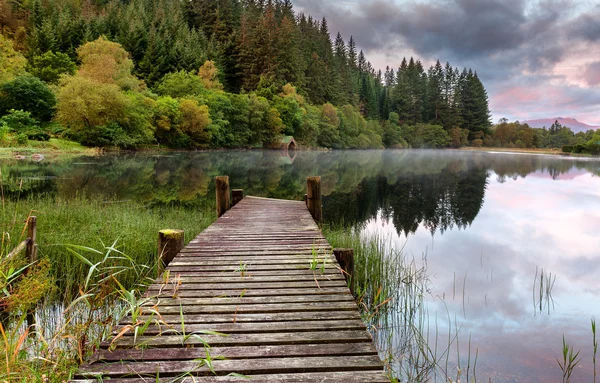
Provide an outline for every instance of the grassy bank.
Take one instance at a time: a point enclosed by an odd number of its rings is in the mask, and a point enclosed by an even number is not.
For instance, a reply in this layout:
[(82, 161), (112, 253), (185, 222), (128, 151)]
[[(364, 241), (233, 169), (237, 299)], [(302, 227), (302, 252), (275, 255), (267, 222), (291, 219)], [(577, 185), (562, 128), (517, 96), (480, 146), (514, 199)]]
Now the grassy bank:
[[(131, 257), (138, 264), (153, 265), (156, 261), (156, 248), (157, 232), (162, 229), (171, 228), (184, 230), (186, 243), (193, 238), (213, 221), (214, 215), (212, 211), (195, 211), (174, 205), (168, 206), (152, 207), (133, 202), (103, 201), (82, 197), (66, 200), (41, 197), (34, 197), (16, 201), (3, 201), (0, 213), (1, 230), (3, 234), (2, 245), (0, 251), (3, 256), (25, 238), (24, 228), (28, 215), (36, 215), (38, 230), (37, 237), (40, 258), (49, 260), (51, 266), (50, 273), (58, 289), (57, 293), (62, 300), (69, 302), (87, 276), (86, 266), (63, 245), (69, 244), (98, 248), (114, 244), (115, 248)], [(102, 255), (89, 254), (92, 262), (97, 262)], [(124, 278), (122, 282), (129, 286), (133, 281)]]
[[(0, 284), (4, 289), (1, 302), (4, 307), (12, 308), (9, 314), (3, 316), (0, 327), (0, 382), (65, 382), (77, 367), (110, 333), (118, 318), (138, 310), (142, 302), (139, 298), (147, 283), (154, 278), (157, 255), (156, 243), (158, 230), (168, 228), (184, 229), (186, 244), (214, 220), (213, 211), (195, 211), (177, 206), (150, 207), (139, 203), (95, 200), (82, 197), (68, 200), (34, 197), (16, 201), (2, 200), (0, 211), (0, 228), (2, 235), (0, 250)], [(6, 256), (26, 235), (25, 226), (29, 215), (37, 215), (37, 237), (39, 262), (29, 268), (28, 275), (21, 271), (27, 264), (23, 253), (8, 260)], [(27, 326), (24, 304), (15, 305), (14, 301), (27, 302), (36, 306), (37, 325)]]
[(12, 145), (5, 147), (0, 147), (0, 159), (14, 158), (18, 156), (22, 156), (28, 158), (35, 154), (41, 154), (47, 157), (51, 157), (67, 155), (95, 155), (99, 153), (99, 149), (86, 147), (76, 142), (64, 139), (56, 138), (50, 138), (49, 141), (38, 141), (28, 140), (26, 144), (22, 145)]

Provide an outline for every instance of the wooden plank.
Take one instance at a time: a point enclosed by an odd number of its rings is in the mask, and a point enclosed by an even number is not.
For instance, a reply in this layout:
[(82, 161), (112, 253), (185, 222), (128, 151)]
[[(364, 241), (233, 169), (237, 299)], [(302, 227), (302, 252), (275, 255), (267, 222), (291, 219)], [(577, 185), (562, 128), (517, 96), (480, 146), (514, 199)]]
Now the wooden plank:
[(182, 313), (185, 314), (202, 314), (206, 313), (215, 314), (238, 313), (278, 313), (298, 311), (325, 311), (329, 310), (344, 311), (349, 311), (358, 310), (355, 301), (347, 301), (345, 302), (316, 302), (286, 303), (282, 304), (278, 303), (255, 305), (219, 305), (193, 306), (162, 306), (157, 309), (161, 315)]
[[(372, 343), (360, 342), (362, 343), (346, 343), (286, 345), (252, 346), (214, 347), (210, 348), (210, 354), (214, 357), (221, 357), (229, 359), (243, 359), (277, 357), (320, 356), (369, 355), (378, 355)], [(140, 360), (149, 361), (172, 360), (192, 360), (206, 357), (206, 350), (202, 347), (194, 348), (174, 348), (128, 349), (117, 349), (113, 351), (102, 349), (97, 352), (91, 362), (136, 361)]]
[[(381, 371), (353, 371), (349, 372), (330, 372), (308, 373), (286, 374), (252, 375), (247, 375), (242, 377), (226, 376), (200, 377), (182, 377), (178, 379), (168, 378), (158, 378), (158, 380), (150, 378), (110, 379), (110, 383), (232, 383), (249, 382), (282, 383), (338, 383), (342, 382), (347, 383), (389, 383), (390, 379)], [(97, 379), (79, 379), (71, 381), (74, 383), (98, 383)]]
[(314, 286), (307, 288), (277, 289), (246, 289), (224, 290), (219, 289), (211, 290), (178, 290), (171, 286), (167, 286), (159, 288), (157, 285), (153, 285), (147, 292), (147, 296), (165, 297), (198, 298), (236, 297), (245, 296), (243, 297), (285, 296), (291, 296), (298, 295), (307, 296), (327, 294), (348, 294), (348, 289), (345, 287), (325, 287), (317, 288)]
[[(342, 320), (319, 321), (317, 322), (309, 321), (261, 322), (257, 323), (253, 322), (227, 323), (221, 324), (192, 324), (184, 323), (183, 327), (180, 323), (175, 323), (168, 326), (162, 325), (163, 326), (151, 325), (144, 332), (144, 336), (164, 334), (165, 335), (184, 332), (188, 334), (208, 330), (228, 334), (268, 333), (281, 332), (331, 331), (340, 330), (367, 330), (363, 321), (358, 319)], [(126, 322), (121, 325), (116, 327), (114, 331), (115, 335), (119, 333), (123, 327), (123, 324), (131, 322)], [(133, 331), (126, 334), (127, 335), (134, 336)]]
[(178, 306), (197, 306), (220, 305), (260, 305), (290, 303), (323, 302), (355, 302), (351, 294), (334, 294), (324, 295), (310, 296), (299, 295), (276, 297), (248, 297), (244, 296), (238, 297), (197, 298), (152, 298), (142, 306), (151, 306), (158, 305), (161, 307)]
[(204, 363), (196, 361), (170, 361), (104, 364), (100, 363), (90, 365), (83, 368), (78, 372), (78, 376), (99, 376), (103, 378), (123, 376), (138, 376), (142, 375), (166, 377), (184, 374), (196, 375), (221, 375), (233, 373), (244, 374), (263, 374), (319, 372), (330, 372), (363, 370), (381, 370), (379, 356), (365, 355), (363, 356), (335, 356), (301, 357), (254, 359), (221, 360), (217, 359), (211, 361), (212, 370)]
[[(346, 286), (346, 282), (342, 279), (338, 280), (325, 280), (316, 282), (312, 280), (297, 282), (271, 282), (249, 283), (245, 283), (242, 281), (235, 283), (185, 283), (179, 286), (178, 285), (178, 290), (207, 290), (220, 289), (225, 290), (252, 289), (285, 289), (331, 287), (337, 287)], [(162, 284), (156, 284), (152, 286), (162, 286)]]
[[(131, 337), (122, 337), (116, 340), (114, 344), (120, 347), (180, 347), (186, 345), (202, 346), (207, 345), (214, 347), (229, 345), (234, 345), (239, 346), (243, 345), (248, 346), (295, 344), (371, 342), (372, 340), (368, 332), (364, 331), (333, 331), (331, 332), (312, 332), (290, 333), (245, 334), (217, 335), (195, 334), (167, 335), (151, 337), (149, 336), (138, 336), (136, 340)], [(108, 343), (102, 343), (103, 348), (108, 347)]]
[[(231, 323), (254, 322), (294, 321), (312, 321), (331, 320), (362, 319), (358, 311), (341, 311), (333, 310), (331, 311), (299, 312), (275, 313), (241, 313), (219, 314), (194, 314), (186, 315), (184, 319), (186, 324), (199, 323)], [(161, 319), (168, 324), (174, 324), (181, 323), (181, 318), (178, 312), (177, 314), (162, 314)], [(148, 319), (149, 315), (142, 315), (139, 319), (144, 321)], [(122, 322), (131, 322), (131, 317), (125, 317)]]

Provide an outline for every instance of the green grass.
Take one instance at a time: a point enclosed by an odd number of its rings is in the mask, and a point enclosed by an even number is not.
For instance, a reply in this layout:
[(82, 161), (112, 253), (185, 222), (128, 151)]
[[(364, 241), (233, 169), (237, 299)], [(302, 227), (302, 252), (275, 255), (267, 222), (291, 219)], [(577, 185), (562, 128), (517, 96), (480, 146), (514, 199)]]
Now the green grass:
[[(24, 200), (14, 201), (3, 201), (0, 207), (0, 230), (4, 234), (0, 254), (4, 255), (25, 238), (24, 225), (29, 215), (37, 215), (37, 239), (39, 257), (49, 259), (51, 266), (51, 275), (57, 284), (60, 297), (65, 301), (70, 301), (83, 283), (86, 277), (86, 265), (74, 256), (64, 244), (81, 245), (96, 248), (111, 244), (116, 240), (115, 248), (127, 254), (140, 264), (156, 265), (158, 231), (162, 229), (181, 229), (185, 231), (186, 244), (211, 223), (214, 218), (212, 211), (196, 211), (176, 206), (151, 207), (132, 202), (104, 201), (79, 197), (67, 200), (42, 197), (33, 197)], [(135, 282), (126, 276), (121, 280), (126, 286), (130, 286)], [(90, 254), (92, 263), (98, 260), (101, 256)]]
[(94, 155), (99, 151), (95, 148), (90, 148), (82, 145), (76, 142), (61, 138), (50, 138), (50, 141), (40, 141), (28, 140), (26, 145), (18, 145), (16, 140), (6, 140), (0, 141), (0, 159), (5, 158), (12, 158), (16, 155), (20, 155), (29, 156), (33, 154), (42, 154), (46, 156), (67, 155), (80, 155), (84, 154), (89, 155)]

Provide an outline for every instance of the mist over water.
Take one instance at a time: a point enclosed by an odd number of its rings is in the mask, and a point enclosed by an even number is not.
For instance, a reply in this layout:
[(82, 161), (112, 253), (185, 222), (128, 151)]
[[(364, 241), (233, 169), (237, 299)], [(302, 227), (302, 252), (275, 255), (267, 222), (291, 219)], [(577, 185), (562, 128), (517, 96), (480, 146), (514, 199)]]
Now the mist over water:
[[(244, 189), (246, 195), (301, 200), (305, 192), (305, 177), (321, 175), (325, 221), (331, 224), (353, 226), (367, 233), (376, 233), (390, 238), (393, 244), (418, 260), (426, 258), (431, 292), (426, 296), (428, 317), (442, 335), (459, 330), (461, 360), (466, 359), (470, 334), (472, 359), (477, 349), (477, 381), (510, 382), (558, 382), (562, 375), (555, 358), (561, 358), (562, 335), (579, 351), (582, 358), (573, 375), (573, 382), (592, 382), (592, 340), (590, 320), (600, 312), (600, 162), (596, 160), (565, 158), (548, 156), (456, 151), (388, 150), (374, 151), (297, 152), (291, 155), (272, 151), (246, 151), (175, 153), (163, 156), (141, 154), (78, 158), (39, 163), (5, 160), (0, 162), (4, 197), (24, 201), (31, 197), (67, 200), (77, 197), (93, 198), (112, 203), (135, 201), (149, 206), (176, 205), (188, 207), (190, 212), (214, 207), (214, 176), (229, 175), (231, 187)], [(539, 280), (542, 269), (555, 278), (550, 297), (544, 296), (540, 303)]]

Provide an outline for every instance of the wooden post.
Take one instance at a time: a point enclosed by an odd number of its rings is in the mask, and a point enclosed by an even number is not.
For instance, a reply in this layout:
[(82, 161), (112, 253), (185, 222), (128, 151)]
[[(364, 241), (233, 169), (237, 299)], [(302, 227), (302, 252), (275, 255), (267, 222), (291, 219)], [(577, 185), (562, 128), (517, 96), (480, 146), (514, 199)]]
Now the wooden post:
[(305, 203), (308, 209), (308, 194), (305, 194), (303, 198), (303, 200)]
[(184, 230), (173, 230), (165, 229), (159, 231), (158, 236), (158, 275), (161, 275), (164, 270), (173, 259), (181, 250), (184, 246)]
[(314, 220), (318, 223), (322, 223), (322, 211), (321, 188), (321, 177), (315, 176), (317, 177), (307, 177), (307, 206)]
[(27, 244), (26, 251), (26, 256), (29, 263), (37, 262), (37, 252), (36, 237), (37, 231), (36, 220), (36, 216), (30, 216), (28, 219), (28, 238), (29, 240)]
[[(31, 264), (37, 262), (37, 246), (36, 242), (37, 230), (37, 220), (36, 216), (30, 216), (28, 219), (28, 242), (26, 248), (26, 255), (27, 261)], [(35, 325), (35, 309), (33, 309), (28, 311), (26, 317), (27, 325), (31, 326)]]
[(229, 176), (218, 176), (215, 178), (216, 190), (216, 206), (217, 218), (221, 217), (230, 207), (230, 197)]
[(354, 278), (353, 274), (354, 268), (354, 250), (351, 248), (334, 248), (333, 252), (341, 268), (344, 272), (345, 277), (351, 292), (354, 296)]
[(244, 198), (244, 194), (243, 189), (233, 189), (232, 192), (232, 206), (234, 206)]

